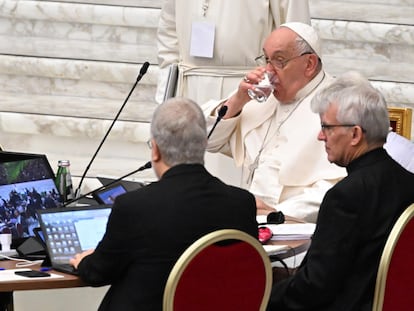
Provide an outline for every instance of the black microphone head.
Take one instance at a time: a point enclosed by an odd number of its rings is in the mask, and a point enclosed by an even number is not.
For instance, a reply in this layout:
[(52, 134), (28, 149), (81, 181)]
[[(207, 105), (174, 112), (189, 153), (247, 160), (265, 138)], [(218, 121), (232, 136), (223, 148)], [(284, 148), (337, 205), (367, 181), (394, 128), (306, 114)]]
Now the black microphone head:
[(144, 164), (143, 168), (146, 169), (148, 169), (152, 167), (152, 165), (151, 161), (148, 161), (148, 162)]
[(150, 64), (148, 63), (150, 62), (145, 62), (142, 66), (140, 70), (140, 76), (144, 75), (147, 71)]
[(228, 109), (228, 106), (224, 105), (219, 109), (218, 113), (218, 117), (220, 118), (224, 117), (224, 116), (226, 113)]
[(285, 222), (285, 218), (284, 214), (280, 211), (276, 212), (272, 212), (267, 215), (267, 223), (272, 224), (281, 224)]

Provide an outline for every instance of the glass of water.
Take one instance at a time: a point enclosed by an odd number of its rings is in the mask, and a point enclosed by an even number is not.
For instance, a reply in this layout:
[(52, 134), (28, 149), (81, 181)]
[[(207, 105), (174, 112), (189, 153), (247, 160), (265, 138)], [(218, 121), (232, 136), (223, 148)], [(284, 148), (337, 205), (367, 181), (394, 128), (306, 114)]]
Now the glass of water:
[(264, 74), (264, 78), (257, 84), (253, 85), (253, 89), (248, 89), (248, 94), (250, 98), (259, 102), (265, 102), (273, 91), (274, 91), (274, 86), (272, 83), (274, 78), (274, 74), (271, 72), (266, 71)]

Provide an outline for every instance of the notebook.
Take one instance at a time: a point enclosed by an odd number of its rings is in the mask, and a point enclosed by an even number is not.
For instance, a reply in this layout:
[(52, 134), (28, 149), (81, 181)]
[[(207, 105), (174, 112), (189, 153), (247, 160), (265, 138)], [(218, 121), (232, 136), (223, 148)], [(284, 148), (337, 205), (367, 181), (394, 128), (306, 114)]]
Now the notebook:
[(170, 98), (175, 96), (177, 85), (179, 69), (178, 71), (178, 63), (174, 63), (170, 65), (167, 81), (163, 100), (165, 101)]
[(95, 206), (86, 206), (70, 208), (60, 208), (44, 210), (39, 210), (38, 214), (40, 226), (46, 241), (46, 249), (53, 269), (63, 272), (77, 275), (77, 271), (69, 264), (69, 260), (76, 254), (96, 247), (104, 235), (108, 218), (111, 211), (111, 207), (107, 205), (97, 205)]
[(12, 246), (17, 247), (29, 237), (34, 237), (33, 228), (38, 227), (38, 222), (35, 210), (42, 209), (56, 208), (62, 205), (61, 198), (57, 188), (54, 182), (55, 175), (45, 154), (35, 154), (0, 151), (0, 208), (0, 232), (11, 232), (13, 240)]

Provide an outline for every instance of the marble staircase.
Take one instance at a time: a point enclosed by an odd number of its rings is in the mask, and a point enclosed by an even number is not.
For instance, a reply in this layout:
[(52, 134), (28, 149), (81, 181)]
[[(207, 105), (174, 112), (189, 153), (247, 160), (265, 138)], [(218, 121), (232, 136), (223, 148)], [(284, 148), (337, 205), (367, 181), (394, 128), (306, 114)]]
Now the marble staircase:
[[(149, 121), (156, 104), (154, 100), (158, 69), (157, 65), (155, 35), (162, 0), (78, 0), (64, 1), (0, 0), (0, 144), (7, 150), (47, 154), (52, 166), (56, 166), (58, 159), (70, 158), (73, 175), (80, 176), (85, 168), (133, 85), (143, 62), (147, 61), (151, 64), (147, 73), (140, 82), (126, 105), (107, 140), (89, 171), (91, 182), (87, 184), (85, 191), (96, 186), (92, 181), (95, 175), (121, 176), (137, 168), (149, 159), (149, 151), (145, 143), (149, 136)], [(310, 0), (312, 23), (319, 31), (323, 40), (324, 61), (327, 71), (334, 75), (349, 70), (358, 70), (364, 73), (385, 95), (390, 105), (414, 107), (414, 4), (414, 0)], [(150, 180), (154, 178), (153, 173), (149, 170), (132, 177), (141, 180)]]
[(414, 0), (366, 0), (362, 1), (352, 0), (310, 0), (311, 8), (312, 23), (318, 30), (323, 40), (323, 58), (327, 69), (331, 74), (336, 75), (349, 70), (357, 70), (363, 72), (372, 82), (375, 86), (383, 92), (390, 106), (414, 107)]
[[(88, 176), (104, 175), (121, 176), (138, 167), (149, 159), (149, 152), (144, 143), (149, 137), (149, 121), (156, 104), (154, 98), (157, 76), (155, 37), (159, 12), (160, 1), (92, 1), (88, 3), (49, 1), (6, 1), (0, 1), (0, 79), (2, 86), (0, 93), (0, 139), (3, 149), (26, 152), (46, 153), (54, 166), (58, 159), (68, 158), (72, 161), (71, 169), (74, 176), (81, 175), (135, 82), (142, 64), (147, 60), (151, 64), (147, 73), (140, 81), (124, 108), (90, 170)], [(152, 173), (149, 169), (146, 175), (143, 171), (144, 178), (153, 178)]]

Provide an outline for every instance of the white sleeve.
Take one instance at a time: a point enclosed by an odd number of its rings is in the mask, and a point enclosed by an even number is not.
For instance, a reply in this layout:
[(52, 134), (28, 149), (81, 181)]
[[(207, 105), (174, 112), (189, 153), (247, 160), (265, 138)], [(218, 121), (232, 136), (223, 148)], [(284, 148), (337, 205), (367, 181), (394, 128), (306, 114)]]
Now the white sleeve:
[(158, 62), (160, 68), (165, 68), (169, 65), (173, 63), (178, 63), (179, 59), (179, 54), (177, 34), (176, 29), (175, 0), (165, 0), (162, 6), (160, 16), (157, 33)]
[(313, 185), (305, 188), (302, 194), (292, 197), (284, 201), (276, 206), (276, 209), (283, 212), (286, 215), (298, 218), (303, 219), (308, 222), (316, 223), (317, 217), (319, 210), (320, 205), (326, 193), (338, 180), (333, 181), (321, 180)]

